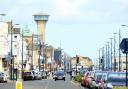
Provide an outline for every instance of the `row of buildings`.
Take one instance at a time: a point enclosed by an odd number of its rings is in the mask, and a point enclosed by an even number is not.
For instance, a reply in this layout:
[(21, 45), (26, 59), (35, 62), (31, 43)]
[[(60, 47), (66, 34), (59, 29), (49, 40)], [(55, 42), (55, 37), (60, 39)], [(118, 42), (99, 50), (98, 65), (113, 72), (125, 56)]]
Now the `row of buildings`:
[[(59, 69), (57, 68), (62, 68), (66, 70), (70, 70), (74, 67), (76, 59), (75, 57), (71, 57), (60, 48), (56, 48), (51, 45), (45, 43), (45, 27), (46, 23), (48, 20), (48, 14), (40, 13), (33, 15), (35, 20), (37, 24), (37, 32), (33, 34), (30, 29), (26, 26), (21, 28), (22, 27), (15, 26), (12, 21), (4, 22), (0, 22), (0, 71), (3, 71), (7, 73), (11, 77), (10, 79), (18, 74), (20, 78), (20, 76), (21, 72), (26, 71), (36, 70), (41, 71), (53, 71)], [(79, 56), (80, 60), (79, 66), (82, 67), (90, 68), (93, 64), (90, 58), (86, 57)]]
[[(33, 69), (39, 69), (39, 64), (40, 66), (40, 70), (52, 71), (55, 70), (60, 67), (66, 69), (66, 70), (70, 70), (76, 63), (76, 58), (74, 57), (70, 57), (67, 53), (63, 52), (61, 48), (55, 48), (51, 45), (45, 44), (39, 44), (39, 42), (38, 35), (34, 34), (32, 34), (30, 30), (29, 30), (27, 26), (21, 29), (22, 28), (12, 28), (12, 21), (8, 22), (0, 22), (0, 71), (6, 71), (9, 75), (11, 71), (10, 66), (13, 64), (11, 60), (12, 59), (14, 63), (14, 65), (13, 69), (16, 70), (21, 71), (22, 69), (22, 59), (23, 61), (23, 70), (25, 71), (29, 71)], [(80, 65), (88, 67), (92, 65), (92, 63), (91, 59), (84, 57), (80, 56)], [(43, 51), (40, 55), (40, 50), (42, 50), (43, 48)], [(11, 55), (11, 51), (12, 53), (12, 58)], [(11, 37), (12, 35), (12, 39)]]

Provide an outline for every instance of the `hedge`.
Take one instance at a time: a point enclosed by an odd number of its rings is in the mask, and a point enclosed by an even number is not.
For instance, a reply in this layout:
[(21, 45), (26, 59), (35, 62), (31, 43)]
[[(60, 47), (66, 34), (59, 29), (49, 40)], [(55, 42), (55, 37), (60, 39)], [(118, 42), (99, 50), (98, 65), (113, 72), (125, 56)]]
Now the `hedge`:
[(115, 87), (112, 89), (128, 89), (128, 87)]
[(81, 81), (82, 75), (78, 74), (80, 75), (76, 75), (74, 78), (74, 80), (80, 83)]

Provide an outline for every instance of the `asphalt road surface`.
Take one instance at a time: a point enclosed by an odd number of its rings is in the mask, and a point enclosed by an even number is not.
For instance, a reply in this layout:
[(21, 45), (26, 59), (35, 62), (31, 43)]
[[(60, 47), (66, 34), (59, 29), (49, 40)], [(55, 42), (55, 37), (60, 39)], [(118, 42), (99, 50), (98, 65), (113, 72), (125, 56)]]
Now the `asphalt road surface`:
[[(69, 80), (69, 78), (66, 78), (66, 81), (61, 80), (55, 81), (52, 79), (39, 80), (29, 81), (23, 81), (23, 88), (21, 89), (87, 89), (82, 87), (78, 84), (74, 83), (74, 82)], [(7, 83), (0, 83), (0, 89), (15, 89), (15, 87), (16, 81), (10, 81)]]

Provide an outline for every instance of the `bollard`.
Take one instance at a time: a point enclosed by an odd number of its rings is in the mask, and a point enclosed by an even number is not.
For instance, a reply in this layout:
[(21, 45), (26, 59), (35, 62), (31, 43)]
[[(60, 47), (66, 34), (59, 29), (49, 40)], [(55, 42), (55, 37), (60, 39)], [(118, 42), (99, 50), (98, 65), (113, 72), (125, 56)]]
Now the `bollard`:
[(16, 89), (22, 89), (22, 82), (20, 81), (16, 81)]

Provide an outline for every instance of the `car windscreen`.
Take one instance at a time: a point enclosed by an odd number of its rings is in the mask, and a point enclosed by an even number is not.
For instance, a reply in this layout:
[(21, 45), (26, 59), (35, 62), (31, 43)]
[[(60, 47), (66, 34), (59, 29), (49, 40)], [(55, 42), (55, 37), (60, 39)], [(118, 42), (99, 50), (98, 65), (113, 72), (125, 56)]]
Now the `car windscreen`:
[(31, 75), (31, 72), (25, 72), (24, 75)]
[(102, 76), (103, 75), (96, 75), (96, 81), (97, 81), (101, 80)]
[(64, 76), (64, 72), (56, 72), (55, 75), (58, 76)]

